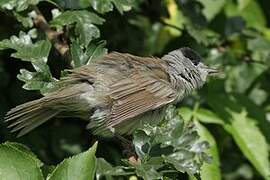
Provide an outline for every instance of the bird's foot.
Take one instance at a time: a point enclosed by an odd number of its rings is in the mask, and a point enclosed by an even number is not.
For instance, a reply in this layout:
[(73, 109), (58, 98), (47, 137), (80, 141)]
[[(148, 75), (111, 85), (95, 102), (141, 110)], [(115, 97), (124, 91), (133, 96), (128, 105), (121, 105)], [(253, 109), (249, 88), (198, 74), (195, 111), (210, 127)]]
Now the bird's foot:
[(122, 146), (124, 150), (123, 151), (123, 155), (128, 158), (129, 163), (133, 165), (136, 165), (138, 162), (138, 157), (135, 151), (133, 143), (128, 139), (127, 139), (119, 134), (115, 134), (115, 137), (120, 140), (121, 146)]

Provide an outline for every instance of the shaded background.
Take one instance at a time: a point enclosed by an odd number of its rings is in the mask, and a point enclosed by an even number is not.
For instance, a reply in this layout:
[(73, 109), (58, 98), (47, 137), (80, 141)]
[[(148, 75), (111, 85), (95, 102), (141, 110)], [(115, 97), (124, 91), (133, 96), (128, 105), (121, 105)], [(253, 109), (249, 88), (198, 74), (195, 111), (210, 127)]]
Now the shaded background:
[[(179, 47), (188, 46), (198, 51), (204, 58), (205, 63), (218, 68), (224, 72), (219, 77), (210, 79), (203, 88), (184, 100), (178, 107), (184, 117), (188, 118), (187, 114), (194, 112), (194, 118), (204, 125), (216, 141), (216, 153), (220, 160), (220, 170), (223, 179), (263, 179), (269, 171), (270, 113), (270, 73), (269, 69), (270, 65), (270, 0), (221, 0), (217, 1), (211, 0), (169, 0), (165, 1), (155, 0), (146, 1), (138, 1), (132, 10), (121, 14), (116, 10), (100, 15), (106, 20), (103, 25), (98, 26), (101, 33), (100, 39), (104, 39), (107, 43), (106, 48), (110, 51), (126, 52), (143, 56), (148, 56), (152, 55), (160, 57), (164, 54)], [(23, 82), (19, 81), (16, 76), (22, 68), (33, 70), (32, 64), (10, 57), (13, 50), (0, 51), (0, 142), (13, 141), (24, 143), (47, 164), (56, 164), (66, 157), (86, 150), (96, 140), (85, 128), (85, 122), (79, 120), (69, 119), (51, 121), (39, 127), (25, 136), (17, 139), (14, 134), (10, 134), (3, 121), (4, 114), (11, 108), (21, 103), (41, 97), (39, 91), (27, 91), (22, 88)], [(0, 12), (1, 21), (0, 26), (0, 40), (5, 39), (22, 31), (28, 31), (30, 28), (23, 27), (10, 12), (4, 10)], [(111, 163), (118, 164), (122, 155), (120, 148), (108, 139), (100, 142), (98, 150), (98, 156), (103, 156)], [(56, 51), (51, 50), (48, 63), (54, 77), (59, 78), (61, 70), (66, 67), (66, 63)], [(41, 2), (38, 6), (47, 19), (51, 19), (51, 11), (55, 6), (46, 2)], [(55, 1), (65, 9), (79, 9), (80, 7), (77, 1), (60, 1)]]

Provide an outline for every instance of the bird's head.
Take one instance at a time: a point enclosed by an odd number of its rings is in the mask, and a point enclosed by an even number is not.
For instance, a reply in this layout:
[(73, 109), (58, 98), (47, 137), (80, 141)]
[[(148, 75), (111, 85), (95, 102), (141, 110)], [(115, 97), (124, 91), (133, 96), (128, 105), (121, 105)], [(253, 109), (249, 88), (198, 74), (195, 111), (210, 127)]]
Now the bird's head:
[(204, 64), (203, 64), (201, 56), (196, 52), (190, 48), (186, 47), (184, 47), (179, 49), (175, 50), (164, 56), (161, 58), (164, 60), (168, 63), (169, 67), (168, 69), (172, 84), (175, 84), (175, 86), (185, 86), (189, 92), (190, 90), (196, 89), (200, 87), (204, 84), (206, 80), (208, 75), (211, 75), (218, 72), (216, 71), (218, 70), (210, 68)]

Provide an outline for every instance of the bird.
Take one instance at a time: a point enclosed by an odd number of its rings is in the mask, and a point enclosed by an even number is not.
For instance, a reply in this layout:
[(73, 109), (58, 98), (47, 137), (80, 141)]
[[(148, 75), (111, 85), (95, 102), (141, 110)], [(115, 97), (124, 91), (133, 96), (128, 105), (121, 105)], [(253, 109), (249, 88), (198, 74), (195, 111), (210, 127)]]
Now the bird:
[(151, 56), (147, 57), (141, 57), (126, 53), (112, 52), (102, 56), (92, 63), (74, 69), (68, 70), (68, 75), (59, 80), (60, 88), (50, 93), (39, 99), (24, 103), (13, 108), (6, 114), (5, 119), (12, 132), (18, 132), (17, 137), (22, 136), (49, 120), (55, 117), (73, 117), (82, 119), (87, 121), (86, 129), (89, 129), (95, 135), (103, 137), (110, 137), (116, 134), (123, 135), (130, 135), (137, 129), (148, 123), (155, 125), (161, 122), (165, 115), (166, 110), (169, 106), (180, 102), (186, 96), (190, 94), (193, 90), (198, 89), (203, 86), (206, 81), (208, 76), (217, 72), (217, 70), (209, 67), (202, 62), (202, 57), (194, 50), (188, 47), (183, 47), (172, 51), (160, 58)]

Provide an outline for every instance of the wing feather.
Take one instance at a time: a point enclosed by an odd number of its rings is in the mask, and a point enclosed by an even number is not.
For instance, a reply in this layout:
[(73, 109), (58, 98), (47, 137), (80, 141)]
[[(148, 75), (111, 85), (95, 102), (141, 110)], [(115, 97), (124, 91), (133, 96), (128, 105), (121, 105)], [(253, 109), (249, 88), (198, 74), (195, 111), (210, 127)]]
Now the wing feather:
[[(132, 118), (145, 112), (156, 109), (160, 107), (173, 101), (175, 97), (175, 92), (168, 82), (164, 81), (164, 80), (153, 77), (139, 77), (132, 79), (120, 81), (120, 82), (112, 86), (112, 90), (111, 97), (113, 101), (113, 104), (111, 108), (111, 111), (107, 125), (107, 127), (112, 127), (120, 123), (125, 120)], [(129, 80), (129, 84), (125, 83)]]

